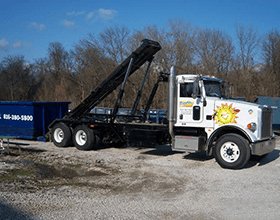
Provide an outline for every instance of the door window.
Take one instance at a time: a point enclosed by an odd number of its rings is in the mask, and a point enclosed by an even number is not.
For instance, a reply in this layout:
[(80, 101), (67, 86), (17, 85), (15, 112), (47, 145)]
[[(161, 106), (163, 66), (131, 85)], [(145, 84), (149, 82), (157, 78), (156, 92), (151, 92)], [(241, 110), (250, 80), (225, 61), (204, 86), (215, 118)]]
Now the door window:
[(192, 97), (193, 89), (193, 83), (184, 83), (180, 84), (180, 97)]

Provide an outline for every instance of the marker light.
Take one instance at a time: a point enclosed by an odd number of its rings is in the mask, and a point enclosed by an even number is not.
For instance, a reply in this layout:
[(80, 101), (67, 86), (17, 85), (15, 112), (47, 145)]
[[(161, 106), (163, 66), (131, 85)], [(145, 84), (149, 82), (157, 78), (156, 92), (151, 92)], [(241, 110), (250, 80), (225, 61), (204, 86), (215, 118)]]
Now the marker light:
[(253, 132), (256, 131), (257, 126), (256, 123), (252, 122), (248, 124), (247, 123), (247, 128)]

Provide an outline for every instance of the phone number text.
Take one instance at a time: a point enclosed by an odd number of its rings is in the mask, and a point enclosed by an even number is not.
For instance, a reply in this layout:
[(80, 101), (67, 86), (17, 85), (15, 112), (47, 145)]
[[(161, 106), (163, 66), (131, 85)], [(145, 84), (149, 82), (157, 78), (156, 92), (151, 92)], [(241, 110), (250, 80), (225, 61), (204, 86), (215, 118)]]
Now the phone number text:
[(33, 121), (33, 116), (31, 115), (21, 115), (7, 114), (3, 114), (3, 119), (6, 120), (22, 121)]

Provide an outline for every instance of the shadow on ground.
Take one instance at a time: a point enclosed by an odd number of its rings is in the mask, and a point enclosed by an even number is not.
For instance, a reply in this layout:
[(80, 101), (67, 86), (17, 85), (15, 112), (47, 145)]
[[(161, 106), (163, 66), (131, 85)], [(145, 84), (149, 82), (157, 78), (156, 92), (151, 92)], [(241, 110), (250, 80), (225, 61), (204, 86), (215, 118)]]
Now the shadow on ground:
[(22, 146), (29, 146), (30, 144), (29, 143), (19, 142), (14, 142), (8, 141), (10, 142), (4, 141), (3, 143), (7, 145), (7, 144), (11, 145)]
[(207, 157), (206, 152), (197, 152), (195, 153), (190, 153), (184, 156), (184, 159), (192, 160), (197, 161), (206, 161), (214, 158), (209, 156), (208, 155)]
[(258, 166), (262, 166), (270, 163), (274, 161), (279, 158), (280, 154), (280, 150), (276, 149), (275, 148), (272, 152), (266, 155), (262, 156), (252, 156), (246, 167), (247, 168), (248, 168), (258, 165)]
[(24, 145), (18, 144), (14, 145), (11, 145), (8, 147), (3, 148), (5, 149), (1, 149), (0, 155), (5, 156), (5, 155), (12, 156), (17, 156), (29, 154), (36, 154), (41, 153), (46, 151), (47, 150), (40, 149), (33, 147), (21, 147)]
[[(151, 150), (150, 148), (148, 151), (147, 151), (140, 153), (142, 154), (160, 156), (168, 156), (176, 154), (185, 154), (185, 152), (174, 151), (172, 150), (170, 145), (160, 145)], [(183, 156), (184, 159), (192, 160), (197, 161), (206, 161), (211, 159), (214, 157), (211, 157), (207, 156), (205, 152), (203, 153), (198, 152), (194, 153), (188, 153), (188, 154)]]
[(5, 220), (33, 220), (37, 219), (35, 218), (31, 215), (23, 211), (16, 208), (11, 205), (6, 203), (6, 202), (0, 200), (0, 219)]
[[(158, 145), (160, 146), (156, 146), (154, 149), (150, 149), (146, 151), (141, 153), (142, 154), (152, 155), (159, 156), (166, 156), (173, 155), (179, 152), (172, 151), (171, 147), (169, 146), (171, 145)], [(142, 147), (141, 149), (143, 149)]]

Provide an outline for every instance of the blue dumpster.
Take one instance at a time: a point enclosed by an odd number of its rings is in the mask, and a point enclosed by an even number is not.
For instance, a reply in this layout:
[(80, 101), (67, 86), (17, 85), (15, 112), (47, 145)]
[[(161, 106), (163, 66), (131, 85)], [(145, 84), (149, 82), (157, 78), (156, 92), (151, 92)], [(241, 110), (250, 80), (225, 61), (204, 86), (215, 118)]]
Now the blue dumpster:
[(167, 110), (163, 109), (151, 109), (153, 110), (149, 110), (148, 115), (148, 119), (150, 122), (157, 123), (164, 123), (164, 119), (165, 120), (167, 116), (166, 117), (167, 113)]
[(68, 106), (70, 102), (20, 102), (0, 101), (0, 137), (4, 137), (24, 139), (40, 140), (45, 141), (45, 136), (48, 131), (48, 126), (53, 120), (58, 118), (62, 118), (68, 110)]

